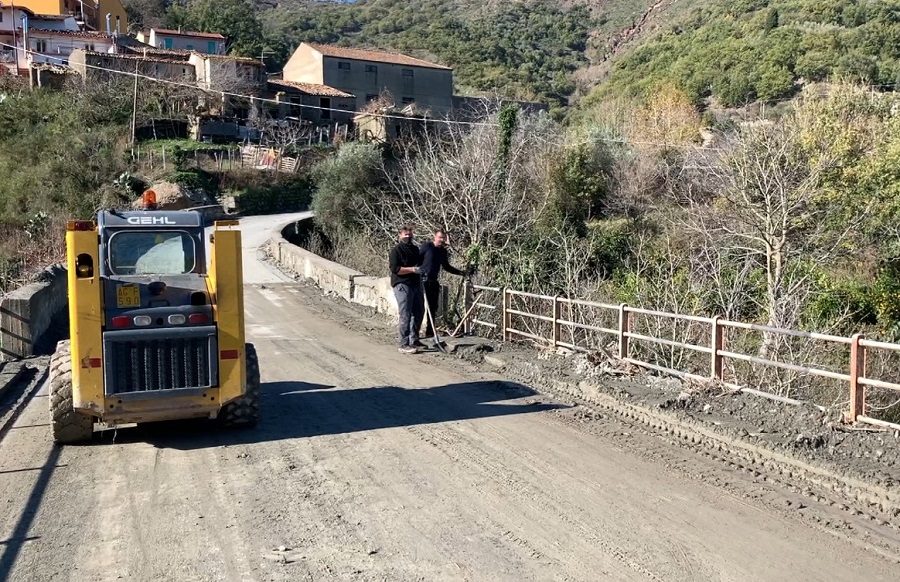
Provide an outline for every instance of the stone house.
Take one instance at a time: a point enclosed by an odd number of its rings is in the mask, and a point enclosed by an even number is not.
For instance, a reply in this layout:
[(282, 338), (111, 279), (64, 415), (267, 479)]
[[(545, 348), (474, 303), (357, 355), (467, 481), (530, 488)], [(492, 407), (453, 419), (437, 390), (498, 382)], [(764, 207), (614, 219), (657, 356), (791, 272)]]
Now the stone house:
[[(329, 86), (286, 81), (281, 79), (269, 79), (268, 84), (268, 96), (277, 102), (274, 113), (278, 119), (293, 118), (319, 125), (328, 124), (347, 124), (352, 120), (356, 99), (354, 95)], [(270, 102), (269, 109), (273, 107)]]
[(156, 78), (193, 84), (196, 78), (195, 70), (191, 63), (184, 60), (140, 55), (103, 53), (81, 49), (76, 49), (69, 55), (69, 66), (87, 82), (105, 81), (114, 78), (126, 78), (110, 71), (119, 71), (127, 73), (135, 73)]
[(295, 51), (284, 68), (283, 77), (285, 81), (329, 86), (355, 96), (355, 110), (362, 111), (367, 103), (389, 94), (397, 107), (414, 105), (417, 110), (439, 116), (447, 114), (453, 107), (453, 69), (445, 66), (397, 53), (347, 48), (320, 44), (302, 43)]

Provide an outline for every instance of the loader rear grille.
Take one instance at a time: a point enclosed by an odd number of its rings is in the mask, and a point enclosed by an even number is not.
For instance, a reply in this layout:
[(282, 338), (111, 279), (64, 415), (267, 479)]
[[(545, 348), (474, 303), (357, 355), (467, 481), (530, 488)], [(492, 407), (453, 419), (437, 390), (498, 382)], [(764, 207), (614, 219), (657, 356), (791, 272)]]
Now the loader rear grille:
[(147, 392), (187, 388), (204, 388), (216, 385), (215, 371), (216, 367), (214, 337), (175, 338), (108, 341), (106, 347), (107, 379), (106, 394), (118, 394), (136, 392)]

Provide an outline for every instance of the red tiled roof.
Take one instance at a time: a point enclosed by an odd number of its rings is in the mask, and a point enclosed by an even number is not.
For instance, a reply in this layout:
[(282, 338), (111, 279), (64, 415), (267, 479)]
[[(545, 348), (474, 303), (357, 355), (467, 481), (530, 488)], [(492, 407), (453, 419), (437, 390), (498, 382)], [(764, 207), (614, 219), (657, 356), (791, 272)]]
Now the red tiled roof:
[(120, 47), (130, 54), (142, 56), (144, 55), (151, 56), (169, 57), (175, 59), (180, 58), (186, 61), (191, 56), (191, 51), (184, 50), (166, 49), (156, 48), (149, 46), (127, 45)]
[(168, 29), (163, 29), (158, 28), (154, 29), (157, 34), (169, 36), (199, 37), (204, 38), (211, 38), (221, 40), (225, 40), (224, 36), (218, 33), (212, 33), (192, 31), (180, 31)]
[(245, 57), (229, 55), (224, 55), (210, 54), (192, 51), (193, 54), (205, 59), (214, 60), (231, 61), (256, 65), (261, 67), (265, 66), (263, 62), (258, 59), (256, 59), (249, 57)]
[(364, 61), (377, 62), (426, 68), (446, 70), (452, 70), (452, 68), (422, 60), (399, 53), (349, 48), (336, 46), (310, 43), (306, 43), (315, 50), (325, 56), (336, 58), (341, 58)]
[(84, 31), (58, 30), (34, 28), (29, 28), (29, 34), (52, 35), (67, 37), (91, 39), (104, 40), (111, 42), (114, 40), (114, 36), (94, 31)]
[(93, 56), (97, 56), (113, 60), (117, 60), (138, 61), (158, 63), (176, 64), (180, 64), (187, 67), (190, 64), (185, 61), (173, 59), (146, 57), (135, 55), (130, 55), (90, 51), (84, 51), (86, 55)]
[(280, 79), (270, 79), (268, 82), (270, 86), (290, 89), (313, 96), (333, 97), (354, 98), (355, 96), (335, 88), (325, 85), (304, 83), (288, 81)]

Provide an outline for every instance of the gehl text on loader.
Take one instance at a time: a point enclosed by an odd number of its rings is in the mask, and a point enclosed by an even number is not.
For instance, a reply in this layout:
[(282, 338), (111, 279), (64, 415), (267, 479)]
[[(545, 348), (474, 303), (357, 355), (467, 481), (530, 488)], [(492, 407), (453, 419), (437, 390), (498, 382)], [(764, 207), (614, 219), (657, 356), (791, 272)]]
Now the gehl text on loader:
[(96, 221), (69, 221), (66, 234), (70, 331), (70, 340), (59, 343), (50, 365), (50, 409), (53, 439), (61, 444), (91, 440), (95, 422), (109, 426), (191, 418), (211, 418), (226, 426), (253, 426), (259, 420), (259, 366), (253, 345), (245, 343), (241, 240), (236, 221), (215, 221), (207, 248), (204, 238), (204, 223), (198, 211), (157, 211), (156, 194), (148, 190), (143, 197), (143, 211), (100, 211)]

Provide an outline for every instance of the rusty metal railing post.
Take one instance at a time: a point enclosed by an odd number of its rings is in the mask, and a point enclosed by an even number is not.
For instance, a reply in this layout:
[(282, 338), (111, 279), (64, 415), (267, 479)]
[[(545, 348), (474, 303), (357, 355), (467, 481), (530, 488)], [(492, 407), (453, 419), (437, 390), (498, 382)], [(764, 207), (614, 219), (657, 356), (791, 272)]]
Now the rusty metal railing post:
[(724, 349), (724, 329), (720, 322), (720, 317), (716, 316), (712, 319), (711, 328), (711, 378), (720, 381), (724, 381), (724, 373), (723, 358), (719, 352)]
[(556, 348), (560, 339), (560, 326), (559, 322), (560, 318), (560, 307), (559, 296), (555, 296), (553, 299), (552, 314), (552, 346)]
[(462, 331), (464, 336), (471, 335), (473, 326), (471, 322), (475, 316), (470, 309), (474, 303), (473, 296), (473, 291), (471, 283), (467, 278), (463, 285), (463, 312)]
[(850, 347), (850, 411), (848, 421), (852, 423), (856, 422), (859, 416), (865, 415), (865, 386), (859, 382), (859, 379), (865, 377), (866, 369), (866, 347), (859, 342), (865, 338), (864, 334), (859, 333), (852, 336)]
[(501, 288), (502, 300), (501, 314), (502, 322), (502, 341), (508, 341), (508, 333), (509, 321), (507, 288)]
[(619, 346), (619, 359), (627, 359), (629, 356), (629, 339), (627, 335), (630, 331), (631, 327), (630, 316), (627, 304), (622, 303), (619, 307), (619, 328), (618, 332)]

